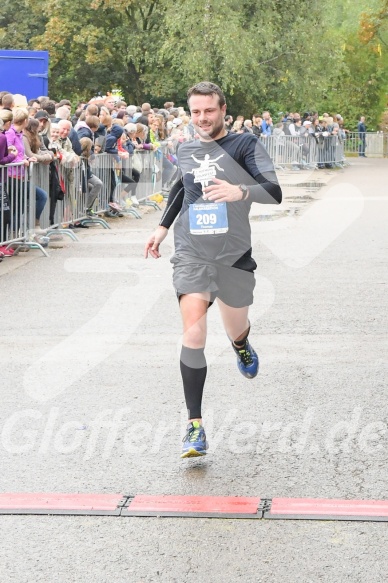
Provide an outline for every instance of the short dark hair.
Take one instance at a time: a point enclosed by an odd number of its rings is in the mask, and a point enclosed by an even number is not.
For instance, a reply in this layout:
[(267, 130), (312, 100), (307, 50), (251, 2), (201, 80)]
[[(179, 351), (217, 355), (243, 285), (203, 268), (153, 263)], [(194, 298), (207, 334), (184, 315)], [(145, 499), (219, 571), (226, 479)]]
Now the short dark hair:
[(66, 99), (63, 99), (59, 102), (58, 107), (60, 107), (66, 105), (71, 107), (71, 101)]
[(48, 100), (41, 103), (41, 105), (42, 109), (48, 113), (50, 115), (54, 115), (56, 112), (56, 106), (55, 102), (51, 100)]
[(224, 106), (226, 103), (225, 95), (224, 94), (218, 85), (210, 82), (205, 81), (197, 84), (190, 88), (187, 93), (187, 102), (192, 95), (218, 95), (219, 99), (219, 103), (220, 107)]
[(86, 117), (85, 121), (89, 128), (99, 128), (100, 122), (99, 118), (98, 117), (93, 115), (90, 115)]
[(87, 115), (94, 116), (98, 116), (99, 114), (99, 108), (97, 105), (93, 104), (89, 104), (86, 108), (85, 112), (86, 112)]
[(13, 94), (7, 93), (1, 97), (1, 103), (4, 107), (5, 108), (9, 108), (14, 102), (14, 98)]

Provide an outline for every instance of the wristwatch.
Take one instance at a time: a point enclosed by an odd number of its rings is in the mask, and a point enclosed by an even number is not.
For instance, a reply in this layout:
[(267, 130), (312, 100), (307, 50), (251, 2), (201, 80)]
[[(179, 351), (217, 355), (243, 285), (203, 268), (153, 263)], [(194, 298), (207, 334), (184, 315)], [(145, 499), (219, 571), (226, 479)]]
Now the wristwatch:
[(241, 185), (238, 185), (241, 191), (242, 191), (242, 195), (243, 195), (241, 200), (246, 201), (249, 195), (249, 191), (248, 187), (244, 184), (239, 184)]

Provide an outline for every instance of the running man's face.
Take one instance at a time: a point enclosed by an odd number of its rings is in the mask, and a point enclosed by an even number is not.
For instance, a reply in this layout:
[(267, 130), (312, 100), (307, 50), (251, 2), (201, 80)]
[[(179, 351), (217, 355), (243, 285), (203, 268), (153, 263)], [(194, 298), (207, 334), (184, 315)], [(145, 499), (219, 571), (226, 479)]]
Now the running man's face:
[(197, 132), (202, 140), (206, 141), (218, 139), (226, 134), (226, 131), (224, 127), (224, 120), (226, 112), (226, 104), (221, 107), (219, 103), (219, 96), (214, 94), (212, 95), (192, 95), (189, 100), (189, 105), (193, 124)]

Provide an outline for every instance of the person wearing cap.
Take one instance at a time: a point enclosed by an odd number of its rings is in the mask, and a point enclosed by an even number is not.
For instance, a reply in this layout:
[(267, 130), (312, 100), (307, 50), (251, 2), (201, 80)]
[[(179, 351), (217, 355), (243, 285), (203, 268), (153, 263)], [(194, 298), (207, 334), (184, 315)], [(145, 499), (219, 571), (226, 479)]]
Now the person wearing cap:
[(51, 122), (50, 124), (49, 114), (43, 110), (39, 110), (35, 115), (35, 119), (37, 119), (39, 123), (39, 128), (38, 132), (42, 139), (47, 149), (50, 141), (50, 128)]
[(312, 122), (309, 120), (305, 120), (301, 128), (300, 133), (301, 136), (306, 136), (310, 134), (310, 131), (312, 126)]
[(302, 155), (305, 163), (307, 164), (311, 163), (310, 155), (310, 139), (313, 135), (313, 126), (311, 120), (305, 120), (300, 130), (300, 135), (302, 142)]

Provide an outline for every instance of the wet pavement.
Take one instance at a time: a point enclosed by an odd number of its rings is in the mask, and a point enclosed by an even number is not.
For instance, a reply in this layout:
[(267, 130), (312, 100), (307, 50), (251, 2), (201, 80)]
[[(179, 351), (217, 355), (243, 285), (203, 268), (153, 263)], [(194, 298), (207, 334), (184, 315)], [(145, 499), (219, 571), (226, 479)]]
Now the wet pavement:
[[(0, 491), (5, 492), (77, 492), (364, 499), (387, 499), (387, 292), (387, 161), (367, 158), (340, 170), (279, 174), (286, 199), (281, 207), (254, 206), (251, 213), (254, 256), (258, 264), (255, 302), (251, 311), (252, 343), (261, 356), (261, 372), (253, 382), (240, 377), (215, 306), (209, 313), (209, 339), (206, 351), (209, 369), (204, 398), (204, 418), (211, 450), (203, 460), (180, 460), (179, 453), (186, 420), (178, 363), (181, 325), (171, 280), (172, 236), (165, 240), (160, 261), (142, 259), (144, 242), (159, 220), (160, 211), (150, 211), (141, 219), (116, 219), (110, 231), (91, 229), (79, 232), (80, 242), (64, 241), (62, 248), (52, 249), (48, 260), (35, 250), (0, 263), (1, 335)], [(385, 523), (224, 520), (217, 519), (1, 516), (0, 583), (63, 582), (117, 583), (209, 581), (276, 582), (380, 582), (386, 579), (388, 534)]]

